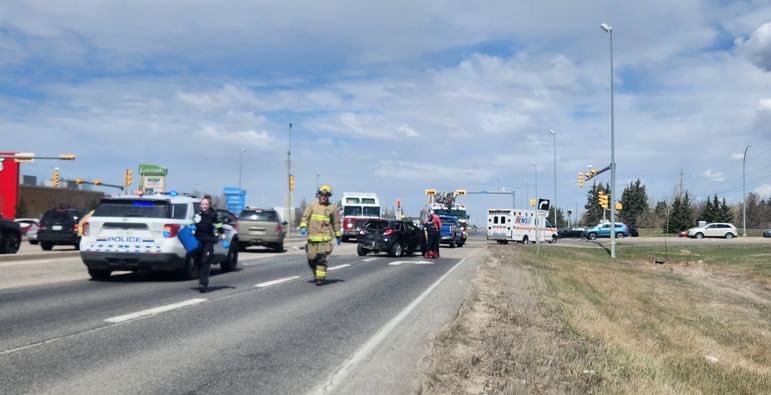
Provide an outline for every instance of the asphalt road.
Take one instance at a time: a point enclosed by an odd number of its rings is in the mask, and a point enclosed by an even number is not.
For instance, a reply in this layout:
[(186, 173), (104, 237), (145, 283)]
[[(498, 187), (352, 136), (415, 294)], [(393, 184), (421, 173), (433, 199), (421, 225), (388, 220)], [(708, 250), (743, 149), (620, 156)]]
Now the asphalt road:
[[(89, 281), (81, 271), (79, 279), (56, 275), (24, 285), (4, 279), (0, 284), (0, 393), (65, 393), (70, 394), (105, 393), (403, 393), (415, 391), (418, 362), (431, 333), (453, 317), (468, 287), (477, 255), (484, 243), (480, 240), (461, 249), (442, 249), (443, 259), (426, 261), (421, 258), (358, 257), (353, 254), (353, 243), (337, 249), (331, 260), (328, 284), (315, 287), (301, 249), (281, 254), (243, 254), (240, 271), (213, 275), (210, 284), (214, 291), (203, 295), (195, 291), (197, 281), (180, 281), (161, 275), (119, 273), (107, 282)], [(57, 266), (63, 260), (73, 276), (79, 264), (75, 258), (50, 259), (0, 263), (0, 270), (11, 268), (33, 271)]]

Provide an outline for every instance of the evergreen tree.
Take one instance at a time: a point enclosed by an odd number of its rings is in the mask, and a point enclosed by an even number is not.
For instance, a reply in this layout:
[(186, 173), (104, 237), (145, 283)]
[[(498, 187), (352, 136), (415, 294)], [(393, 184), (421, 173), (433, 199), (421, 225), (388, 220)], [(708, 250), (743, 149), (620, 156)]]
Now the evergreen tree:
[(620, 212), (620, 217), (622, 221), (628, 225), (636, 225), (648, 210), (648, 199), (645, 186), (644, 187), (639, 179), (634, 182), (630, 183), (624, 190), (622, 194), (621, 201), (623, 208)]
[(597, 194), (601, 191), (607, 193), (609, 187), (599, 184), (593, 184), (591, 189), (587, 193), (587, 202), (584, 207), (586, 211), (583, 216), (582, 221), (584, 225), (592, 226), (600, 222), (603, 218), (603, 209), (599, 204), (599, 200)]
[(687, 229), (694, 226), (693, 213), (689, 196), (686, 191), (682, 198), (678, 196), (674, 199), (670, 215), (669, 226), (669, 233), (676, 233)]
[(560, 227), (567, 227), (567, 220), (561, 208), (557, 208), (553, 206), (549, 208), (549, 212), (547, 218), (552, 225), (554, 226), (558, 225), (551, 222), (553, 222), (554, 214), (555, 209), (556, 209), (557, 215), (557, 223), (558, 223)]
[(705, 205), (704, 209), (699, 217), (702, 220), (709, 222), (713, 222), (713, 217), (714, 219), (716, 211), (715, 207), (710, 199), (708, 198)]
[(714, 222), (718, 222), (733, 223), (734, 217), (732, 208), (727, 205), (725, 198), (723, 198), (722, 202), (719, 209), (719, 219)]

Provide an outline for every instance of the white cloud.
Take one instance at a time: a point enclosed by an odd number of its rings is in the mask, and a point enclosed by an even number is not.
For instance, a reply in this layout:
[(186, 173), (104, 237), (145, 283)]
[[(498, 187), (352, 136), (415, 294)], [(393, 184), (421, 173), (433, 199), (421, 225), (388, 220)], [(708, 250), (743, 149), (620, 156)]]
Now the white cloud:
[(760, 26), (752, 33), (748, 39), (738, 38), (736, 44), (740, 52), (744, 54), (750, 61), (758, 67), (766, 71), (771, 71), (771, 20)]
[(712, 171), (711, 169), (707, 169), (703, 174), (704, 177), (712, 181), (717, 182), (721, 182), (725, 181), (725, 177), (723, 173), (718, 171)]
[(404, 124), (399, 127), (398, 132), (401, 135), (405, 137), (416, 137), (420, 135), (412, 128), (405, 124)]
[(771, 197), (771, 184), (763, 184), (753, 191), (759, 195), (761, 199), (770, 199)]

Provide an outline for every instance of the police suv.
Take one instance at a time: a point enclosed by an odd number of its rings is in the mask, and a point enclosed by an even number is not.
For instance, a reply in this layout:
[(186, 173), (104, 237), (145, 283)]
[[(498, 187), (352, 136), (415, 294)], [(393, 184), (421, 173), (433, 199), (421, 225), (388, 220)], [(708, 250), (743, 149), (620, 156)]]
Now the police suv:
[[(165, 195), (152, 195), (148, 196), (124, 196), (102, 199), (87, 222), (83, 224), (80, 255), (91, 277), (96, 280), (108, 279), (113, 271), (173, 271), (183, 279), (198, 278), (198, 271), (192, 256), (187, 253), (177, 236), (178, 231), (183, 227), (193, 223), (193, 216), (200, 208), (200, 199), (187, 196)], [(227, 242), (219, 242), (215, 244), (213, 264), (220, 264), (222, 271), (234, 271), (238, 266), (238, 232), (230, 225), (225, 223), (224, 227)]]

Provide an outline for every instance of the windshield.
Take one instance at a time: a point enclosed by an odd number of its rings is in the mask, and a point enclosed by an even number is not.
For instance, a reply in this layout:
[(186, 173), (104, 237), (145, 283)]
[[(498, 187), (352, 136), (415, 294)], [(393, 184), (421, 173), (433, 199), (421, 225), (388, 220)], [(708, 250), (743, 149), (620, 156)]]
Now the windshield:
[(465, 219), (467, 218), (466, 214), (466, 210), (455, 210), (441, 209), (438, 209), (434, 210), (435, 214), (442, 216), (453, 216), (459, 219)]
[(96, 208), (93, 215), (95, 217), (131, 217), (154, 218), (176, 218), (180, 215), (173, 216), (172, 210), (168, 201), (160, 200), (138, 200), (127, 199), (123, 200), (103, 200)]
[(378, 207), (364, 207), (364, 216), (375, 217), (380, 217), (380, 208)]
[(75, 215), (76, 213), (70, 210), (50, 210), (45, 213), (41, 220), (41, 224), (60, 223), (75, 223), (77, 216)]
[(354, 206), (345, 206), (343, 215), (346, 216), (361, 216), (362, 214), (362, 207)]

